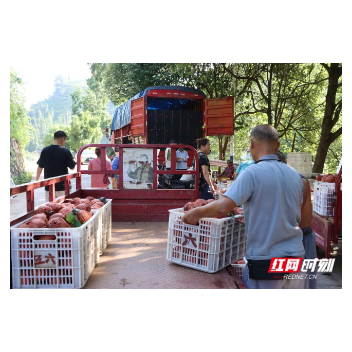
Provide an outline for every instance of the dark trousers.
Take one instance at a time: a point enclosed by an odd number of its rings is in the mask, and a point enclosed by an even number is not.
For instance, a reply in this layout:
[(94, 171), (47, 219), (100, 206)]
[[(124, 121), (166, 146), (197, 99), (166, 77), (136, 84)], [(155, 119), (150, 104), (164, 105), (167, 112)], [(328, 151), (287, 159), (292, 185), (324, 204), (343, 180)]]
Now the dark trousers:
[(200, 191), (200, 193), (199, 198), (202, 199), (206, 200), (213, 199), (214, 199), (214, 195), (209, 191), (210, 188), (208, 184), (205, 184)]

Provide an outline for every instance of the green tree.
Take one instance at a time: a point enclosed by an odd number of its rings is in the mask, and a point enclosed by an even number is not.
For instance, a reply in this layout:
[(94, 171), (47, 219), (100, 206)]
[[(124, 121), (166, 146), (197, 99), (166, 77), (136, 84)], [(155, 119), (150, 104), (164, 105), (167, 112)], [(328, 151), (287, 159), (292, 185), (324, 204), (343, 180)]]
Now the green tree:
[[(240, 157), (249, 147), (249, 132), (255, 125), (266, 123), (273, 125), (279, 131), (281, 147), (285, 152), (311, 151), (313, 156), (315, 172), (333, 169), (341, 152), (340, 137), (342, 133), (341, 113), (342, 109), (341, 89), (342, 85), (342, 66), (337, 64), (325, 64), (305, 63), (301, 64), (263, 63), (252, 64), (238, 63), (196, 63), (192, 64), (91, 64), (91, 69), (95, 82), (101, 83), (108, 97), (118, 106), (148, 86), (159, 85), (178, 85), (197, 88), (203, 90), (209, 98), (234, 95), (235, 156)], [(220, 159), (225, 159), (229, 153), (228, 148), (230, 136), (212, 137), (212, 150), (218, 153)]]
[(83, 112), (89, 112), (93, 116), (99, 117), (100, 121), (100, 126), (102, 130), (109, 126), (111, 118), (107, 110), (108, 97), (103, 88), (101, 82), (96, 82), (93, 76), (92, 78), (88, 79), (87, 81), (89, 89), (84, 92), (78, 87), (75, 92), (71, 93), (72, 103), (72, 113), (78, 116), (81, 116)]
[(30, 152), (32, 152), (39, 148), (40, 145), (38, 137), (38, 131), (34, 130), (35, 131), (31, 131), (30, 143), (28, 144), (27, 149)]
[(22, 78), (19, 77), (15, 70), (12, 67), (10, 70), (10, 138), (15, 138), (18, 142), (21, 149), (23, 150), (30, 140), (30, 131), (32, 127), (30, 123), (30, 119), (27, 114), (27, 111), (24, 106), (25, 98), (23, 92), (22, 93), (23, 83)]
[(44, 116), (47, 117), (49, 116), (49, 110), (47, 102), (45, 105), (44, 103)]
[(70, 129), (70, 145), (73, 151), (78, 151), (83, 145), (87, 144), (98, 143), (102, 136), (100, 125), (100, 120), (98, 116), (92, 116), (90, 112), (82, 112), (81, 116), (73, 115), (71, 124)]
[(330, 66), (322, 62), (321, 64), (328, 73), (328, 85), (325, 102), (325, 107), (323, 120), (321, 126), (321, 133), (317, 150), (313, 171), (319, 173), (323, 171), (326, 158), (331, 145), (342, 135), (342, 125), (341, 121), (342, 105), (342, 64), (335, 63), (331, 63)]
[(176, 71), (172, 72), (168, 64), (162, 63), (120, 63), (98, 64), (91, 64), (91, 71), (96, 82), (102, 82), (105, 90), (110, 100), (116, 105), (120, 105), (139, 92), (149, 86), (166, 85), (174, 84), (179, 81), (179, 72)]
[(66, 141), (64, 147), (69, 149), (72, 150), (71, 139), (71, 128), (66, 125), (62, 125), (56, 124), (52, 126), (51, 127), (48, 133), (44, 136), (43, 141), (43, 147), (49, 146), (49, 145), (53, 144), (53, 137), (55, 132), (59, 130), (65, 132), (67, 136)]

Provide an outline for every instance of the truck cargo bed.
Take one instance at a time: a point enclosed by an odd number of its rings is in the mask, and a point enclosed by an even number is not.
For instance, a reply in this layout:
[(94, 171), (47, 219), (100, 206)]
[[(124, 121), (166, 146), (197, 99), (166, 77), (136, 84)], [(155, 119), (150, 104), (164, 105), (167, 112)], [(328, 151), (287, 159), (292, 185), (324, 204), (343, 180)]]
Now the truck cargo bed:
[(84, 288), (89, 289), (178, 289), (232, 289), (245, 288), (239, 277), (230, 268), (226, 268), (214, 274), (210, 274), (174, 264), (166, 260), (166, 255), (168, 228), (168, 222), (112, 222), (112, 239), (90, 276)]

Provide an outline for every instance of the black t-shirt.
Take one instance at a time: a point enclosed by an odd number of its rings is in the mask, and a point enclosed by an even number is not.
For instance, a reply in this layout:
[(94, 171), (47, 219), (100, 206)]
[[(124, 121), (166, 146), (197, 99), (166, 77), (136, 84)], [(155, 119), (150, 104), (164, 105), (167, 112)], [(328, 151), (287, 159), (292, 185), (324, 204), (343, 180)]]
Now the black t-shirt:
[[(40, 157), (37, 163), (39, 167), (44, 168), (44, 177), (45, 179), (59, 176), (63, 175), (68, 174), (68, 167), (72, 169), (76, 164), (73, 159), (71, 152), (67, 149), (62, 147), (59, 145), (50, 145), (42, 150)], [(55, 184), (55, 191), (64, 191), (65, 189), (64, 182), (60, 182)], [(45, 190), (48, 191), (49, 190), (49, 186), (45, 186)]]
[(211, 174), (210, 163), (208, 157), (203, 152), (199, 152), (198, 150), (200, 174), (199, 183), (199, 188), (201, 189), (207, 182), (204, 177), (202, 167), (204, 165), (208, 167), (209, 173), (210, 174)]

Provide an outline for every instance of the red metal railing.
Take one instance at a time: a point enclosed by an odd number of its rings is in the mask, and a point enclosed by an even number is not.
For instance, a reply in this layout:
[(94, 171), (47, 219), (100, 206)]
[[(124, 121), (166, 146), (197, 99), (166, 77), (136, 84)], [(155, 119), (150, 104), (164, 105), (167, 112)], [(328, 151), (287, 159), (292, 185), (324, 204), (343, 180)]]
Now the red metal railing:
[[(123, 148), (153, 148), (153, 169), (155, 170), (153, 174), (153, 190), (132, 190), (134, 189), (105, 190), (105, 192), (109, 191), (109, 197), (115, 194), (124, 199), (128, 199), (131, 195), (135, 199), (156, 200), (165, 199), (165, 194), (162, 189), (157, 189), (157, 179), (158, 175), (167, 174), (188, 174), (195, 175), (195, 189), (190, 189), (186, 192), (194, 192), (194, 200), (198, 198), (199, 164), (199, 159), (195, 157), (195, 171), (181, 170), (176, 170), (176, 149), (181, 147), (189, 149), (197, 153), (193, 147), (185, 145), (136, 145), (90, 144), (82, 147), (77, 154), (77, 172), (47, 179), (40, 181), (24, 184), (10, 188), (10, 196), (26, 192), (26, 197), (27, 213), (20, 217), (10, 222), (10, 227), (26, 219), (34, 214), (34, 190), (42, 187), (49, 186), (49, 202), (58, 202), (65, 199), (66, 196), (69, 195), (69, 183), (70, 179), (76, 178), (76, 191), (82, 190), (82, 174), (107, 174), (106, 163), (106, 148), (113, 147), (119, 147), (119, 162), (121, 166), (118, 170), (109, 170), (109, 174), (119, 174), (120, 184), (123, 184)], [(101, 170), (81, 170), (81, 157), (82, 151), (89, 147), (101, 147)], [(171, 170), (158, 170), (157, 163), (157, 148), (171, 148)], [(65, 195), (55, 200), (55, 184), (59, 182), (65, 182)], [(168, 189), (167, 192), (168, 197), (176, 199), (180, 199), (184, 198), (182, 191), (175, 189)]]
[(49, 186), (49, 202), (57, 202), (66, 197), (59, 197), (57, 201), (54, 201), (55, 188), (55, 184), (59, 182), (65, 182), (65, 195), (69, 195), (69, 185), (70, 179), (81, 177), (79, 173), (74, 173), (72, 174), (68, 174), (43, 180), (25, 184), (10, 188), (10, 196), (26, 192), (26, 196), (27, 214), (10, 222), (10, 227), (25, 219), (33, 213), (34, 213), (34, 190), (42, 187)]

